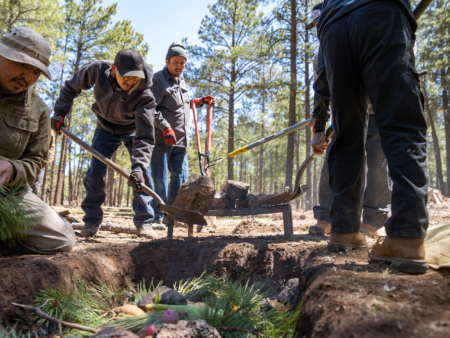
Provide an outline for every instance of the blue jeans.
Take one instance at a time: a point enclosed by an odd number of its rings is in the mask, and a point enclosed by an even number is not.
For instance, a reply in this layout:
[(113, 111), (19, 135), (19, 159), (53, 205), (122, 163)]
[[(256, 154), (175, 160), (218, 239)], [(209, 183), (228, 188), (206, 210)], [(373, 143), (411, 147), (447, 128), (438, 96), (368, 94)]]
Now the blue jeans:
[[(103, 218), (103, 212), (101, 207), (105, 200), (106, 195), (104, 190), (105, 186), (105, 178), (107, 170), (107, 166), (102, 162), (96, 158), (92, 157), (90, 166), (84, 180), (84, 184), (86, 192), (86, 196), (81, 205), (81, 207), (85, 213), (83, 220), (86, 223), (101, 225)], [(106, 157), (110, 158), (123, 142), (131, 156), (133, 144), (133, 135), (127, 136), (116, 136), (102, 130), (96, 128), (92, 143), (92, 147)], [(154, 217), (154, 213), (151, 204), (153, 198), (144, 193), (133, 190), (134, 197), (133, 200), (133, 209), (135, 213), (134, 219), (134, 224), (139, 227), (143, 225), (150, 225)], [(144, 173), (145, 183), (150, 189), (154, 190), (150, 165)]]
[[(172, 205), (182, 184), (188, 180), (188, 161), (186, 148), (180, 147), (167, 146), (163, 143), (156, 142), (152, 155), (151, 164), (151, 171), (155, 186), (155, 191), (163, 200), (168, 205)], [(157, 207), (156, 201), (152, 201), (152, 206), (155, 211), (154, 223), (161, 223), (163, 216), (163, 211)], [(170, 183), (170, 187), (168, 177), (169, 171), (171, 176)]]
[[(390, 192), (389, 175), (386, 158), (381, 147), (381, 143), (380, 136), (376, 127), (374, 115), (369, 115), (368, 129), (366, 143), (367, 162), (366, 175), (366, 186), (364, 194), (363, 215), (363, 222), (379, 228), (381, 228), (388, 219), (388, 214), (390, 210), (391, 193)], [(314, 218), (318, 220), (324, 220), (330, 222), (330, 212), (333, 199), (333, 195), (330, 188), (329, 182), (328, 157), (336, 136), (334, 135), (330, 144), (327, 149), (324, 165), (321, 172), (319, 191), (319, 205), (313, 208), (314, 214)]]

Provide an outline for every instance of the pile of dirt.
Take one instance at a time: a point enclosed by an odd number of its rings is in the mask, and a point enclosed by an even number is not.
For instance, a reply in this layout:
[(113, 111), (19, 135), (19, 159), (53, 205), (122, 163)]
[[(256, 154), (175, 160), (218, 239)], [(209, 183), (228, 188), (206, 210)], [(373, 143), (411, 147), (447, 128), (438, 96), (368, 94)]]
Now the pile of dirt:
[(240, 222), (233, 231), (232, 233), (235, 234), (240, 234), (261, 233), (275, 233), (282, 232), (281, 228), (274, 224), (263, 224), (257, 221), (253, 220), (245, 220), (241, 222)]

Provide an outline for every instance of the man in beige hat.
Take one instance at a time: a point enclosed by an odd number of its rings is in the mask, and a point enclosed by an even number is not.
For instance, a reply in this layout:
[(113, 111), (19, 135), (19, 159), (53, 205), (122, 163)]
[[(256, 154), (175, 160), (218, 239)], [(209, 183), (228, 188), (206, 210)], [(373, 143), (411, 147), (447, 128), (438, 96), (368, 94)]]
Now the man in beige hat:
[[(45, 39), (38, 33), (32, 29), (25, 27), (15, 27), (0, 39), (0, 185), (8, 187), (13, 186), (22, 187), (21, 197), (29, 212), (28, 217), (33, 221), (33, 227), (20, 242), (10, 249), (24, 253), (42, 253), (69, 252), (76, 242), (74, 233), (69, 223), (61, 218), (46, 204), (33, 194), (29, 188), (34, 182), (37, 176), (47, 163), (51, 133), (49, 108), (31, 87), (39, 78), (41, 73), (51, 80), (50, 73), (48, 69), (51, 51)], [(5, 243), (0, 243), (1, 251), (5, 251)]]

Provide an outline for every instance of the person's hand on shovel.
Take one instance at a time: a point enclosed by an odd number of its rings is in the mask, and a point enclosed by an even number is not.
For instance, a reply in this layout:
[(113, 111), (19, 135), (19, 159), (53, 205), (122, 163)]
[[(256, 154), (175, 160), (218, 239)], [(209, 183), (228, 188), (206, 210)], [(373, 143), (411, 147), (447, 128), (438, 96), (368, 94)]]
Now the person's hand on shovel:
[(64, 118), (63, 116), (55, 115), (51, 117), (51, 129), (57, 133), (57, 134), (61, 134), (61, 127), (65, 127)]
[(141, 184), (145, 182), (142, 171), (140, 170), (133, 170), (129, 177), (128, 181), (128, 185), (132, 187), (133, 189), (138, 191), (142, 191)]
[(317, 154), (320, 154), (324, 152), (328, 146), (328, 145), (330, 141), (328, 140), (327, 142), (326, 137), (326, 131), (319, 131), (321, 132), (316, 131), (316, 127), (313, 130), (313, 137), (311, 143), (311, 145), (314, 150)]

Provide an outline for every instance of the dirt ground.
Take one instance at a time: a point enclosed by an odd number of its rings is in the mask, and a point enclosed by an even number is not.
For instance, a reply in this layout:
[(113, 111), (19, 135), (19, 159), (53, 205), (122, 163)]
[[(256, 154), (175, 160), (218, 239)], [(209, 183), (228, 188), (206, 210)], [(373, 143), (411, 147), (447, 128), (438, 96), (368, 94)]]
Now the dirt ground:
[[(11, 302), (32, 304), (35, 292), (49, 285), (63, 285), (72, 276), (81, 275), (86, 282), (95, 282), (98, 278), (119, 284), (143, 280), (163, 281), (169, 286), (179, 280), (199, 276), (204, 270), (208, 273), (226, 274), (234, 278), (249, 279), (251, 283), (261, 285), (275, 298), (290, 278), (300, 278), (299, 299), (305, 298), (302, 314), (298, 326), (299, 337), (450, 337), (450, 269), (430, 270), (427, 274), (418, 276), (407, 275), (391, 269), (389, 265), (370, 262), (366, 251), (342, 254), (328, 253), (326, 249), (327, 236), (320, 237), (307, 235), (308, 228), (315, 223), (311, 212), (294, 212), (294, 238), (290, 243), (284, 240), (281, 214), (241, 218), (216, 218), (216, 233), (211, 226), (204, 227), (201, 233), (194, 232), (194, 237), (187, 237), (187, 228), (180, 227), (174, 228), (174, 240), (166, 241), (167, 231), (158, 231), (160, 239), (151, 241), (127, 234), (114, 234), (101, 230), (95, 238), (85, 239), (77, 236), (77, 245), (71, 253), (48, 256), (32, 255), (24, 256), (0, 257), (0, 325), (4, 326), (18, 324), (23, 327), (33, 326), (32, 317), (28, 311), (12, 306)], [(429, 205), (431, 226), (450, 223), (450, 206), (446, 203), (442, 205)], [(108, 209), (104, 221), (125, 225), (132, 225), (132, 213), (128, 210)], [(80, 221), (82, 216), (80, 208), (70, 208), (71, 216)], [(369, 248), (374, 244), (374, 240), (368, 238)]]

